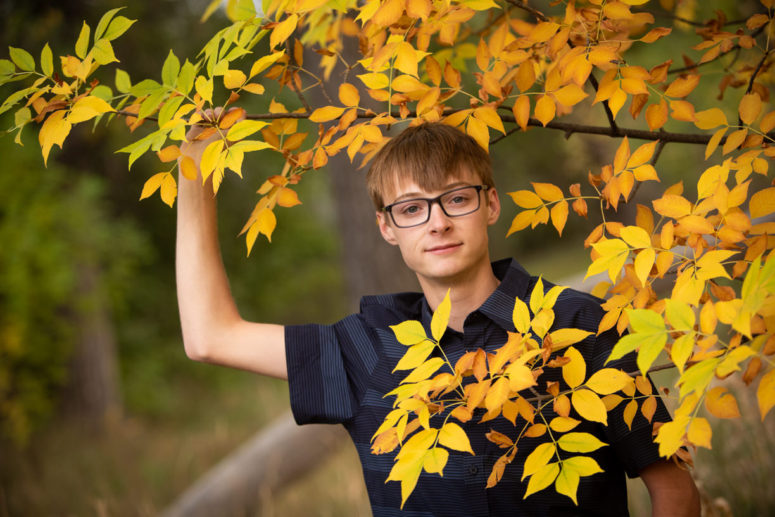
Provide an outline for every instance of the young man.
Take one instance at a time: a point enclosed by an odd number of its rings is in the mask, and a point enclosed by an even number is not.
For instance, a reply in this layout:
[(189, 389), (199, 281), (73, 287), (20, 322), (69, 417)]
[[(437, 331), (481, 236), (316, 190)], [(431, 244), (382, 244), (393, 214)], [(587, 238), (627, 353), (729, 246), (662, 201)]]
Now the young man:
[[(511, 436), (514, 426), (502, 418), (478, 425), (476, 415), (465, 427), (476, 455), (451, 453), (443, 476), (424, 474), (401, 511), (400, 483), (385, 483), (396, 453), (376, 456), (370, 453), (370, 438), (392, 406), (383, 396), (398, 385), (405, 372), (391, 373), (406, 348), (397, 343), (389, 326), (413, 318), (428, 327), (433, 312), (449, 289), (453, 309), (441, 344), (453, 364), (464, 352), (482, 347), (491, 352), (506, 343), (507, 331), (514, 331), (511, 320), (515, 297), (526, 299), (536, 282), (513, 259), (490, 264), (487, 230), (499, 217), (500, 205), (487, 154), (469, 136), (443, 124), (426, 124), (408, 129), (389, 142), (374, 159), (366, 182), (377, 210), (380, 233), (388, 243), (399, 247), (406, 265), (416, 274), (423, 292), (364, 297), (359, 314), (350, 315), (334, 325), (283, 326), (248, 322), (240, 317), (229, 289), (218, 247), (215, 206), (210, 187), (198, 181), (180, 180), (178, 203), (177, 273), (178, 295), (185, 348), (190, 358), (289, 379), (292, 411), (298, 423), (343, 423), (357, 445), (374, 516), (602, 515), (627, 516), (625, 474), (642, 477), (651, 494), (653, 516), (699, 516), (699, 498), (689, 472), (659, 458), (651, 436), (651, 425), (639, 416), (630, 431), (615, 410), (608, 427), (585, 422), (576, 430), (594, 433), (609, 445), (591, 454), (606, 472), (581, 479), (577, 506), (567, 497), (546, 489), (523, 500), (526, 485), (520, 481), (522, 463), (538, 442), (525, 441), (497, 487), (484, 489), (493, 462), (503, 452), (483, 436), (492, 428)], [(595, 331), (603, 313), (596, 298), (568, 289), (557, 299), (555, 328), (572, 327)], [(588, 369), (601, 368), (618, 335), (613, 331), (588, 338), (577, 346), (587, 360)], [(193, 128), (183, 152), (198, 161), (208, 141), (193, 141), (198, 130)], [(661, 402), (655, 419), (669, 418)]]

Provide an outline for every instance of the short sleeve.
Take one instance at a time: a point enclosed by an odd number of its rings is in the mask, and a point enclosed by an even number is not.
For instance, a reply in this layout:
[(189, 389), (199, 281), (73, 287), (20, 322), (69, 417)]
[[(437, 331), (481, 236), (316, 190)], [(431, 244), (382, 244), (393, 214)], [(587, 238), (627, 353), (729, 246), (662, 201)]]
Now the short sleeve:
[(356, 313), (332, 325), (302, 325), (285, 327), (286, 358), (291, 406), (295, 421), (299, 424), (316, 423), (344, 423), (354, 417), (363, 394), (367, 378), (376, 361), (373, 345), (372, 333), (361, 316)]

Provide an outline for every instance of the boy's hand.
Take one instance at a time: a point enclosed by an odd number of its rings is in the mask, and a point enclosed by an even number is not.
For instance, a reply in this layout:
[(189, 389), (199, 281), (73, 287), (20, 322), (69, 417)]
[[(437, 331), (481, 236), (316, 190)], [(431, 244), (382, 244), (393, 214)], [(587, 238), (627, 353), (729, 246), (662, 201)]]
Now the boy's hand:
[[(224, 112), (223, 108), (219, 107), (214, 109), (208, 109), (202, 112), (203, 119), (203, 123), (194, 125), (190, 127), (186, 135), (186, 142), (180, 145), (181, 153), (181, 160), (185, 157), (190, 157), (194, 162), (198, 173), (202, 155), (209, 144), (221, 138), (219, 131), (211, 123), (220, 121)], [(231, 108), (228, 113), (239, 108)], [(225, 134), (225, 129), (220, 132)], [(239, 120), (244, 119), (244, 115)]]

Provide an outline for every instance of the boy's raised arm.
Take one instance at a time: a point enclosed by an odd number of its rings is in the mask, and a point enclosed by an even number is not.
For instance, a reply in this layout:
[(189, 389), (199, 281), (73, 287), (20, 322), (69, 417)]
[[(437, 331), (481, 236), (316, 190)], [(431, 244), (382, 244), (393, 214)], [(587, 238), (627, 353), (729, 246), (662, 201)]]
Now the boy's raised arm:
[[(280, 325), (246, 322), (239, 313), (230, 290), (220, 251), (217, 230), (216, 205), (210, 181), (202, 184), (201, 178), (191, 182), (181, 176), (179, 180), (176, 252), (176, 270), (177, 292), (183, 339), (187, 355), (194, 360), (234, 367), (280, 378), (286, 378), (284, 327)], [(182, 156), (190, 156), (198, 166), (204, 149), (216, 136), (203, 140), (194, 140), (202, 131), (202, 127), (192, 127), (187, 136), (188, 143), (181, 146)]]

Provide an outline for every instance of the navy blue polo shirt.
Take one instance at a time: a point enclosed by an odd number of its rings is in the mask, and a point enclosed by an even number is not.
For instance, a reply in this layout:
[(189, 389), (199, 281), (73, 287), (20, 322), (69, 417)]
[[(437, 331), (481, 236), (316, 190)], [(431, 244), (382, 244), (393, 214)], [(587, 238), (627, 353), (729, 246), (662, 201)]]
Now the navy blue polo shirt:
[[(429, 335), (432, 313), (422, 292), (363, 297), (360, 312), (331, 325), (287, 326), (285, 331), (287, 367), (292, 411), (297, 423), (342, 423), (349, 432), (360, 459), (374, 517), (411, 516), (628, 516), (625, 474), (635, 478), (640, 470), (659, 459), (657, 446), (652, 442), (652, 426), (638, 413), (630, 431), (622, 420), (623, 403), (609, 413), (608, 426), (585, 421), (573, 431), (591, 432), (608, 445), (590, 454), (606, 472), (580, 479), (577, 507), (567, 496), (557, 494), (552, 487), (523, 499), (528, 480), (521, 482), (523, 460), (545, 438), (521, 439), (515, 460), (507, 466), (502, 480), (494, 488), (484, 488), (495, 461), (504, 451), (484, 437), (492, 428), (514, 438), (517, 429), (502, 416), (483, 424), (477, 423), (484, 411), (479, 408), (471, 421), (463, 425), (476, 455), (451, 451), (443, 476), (423, 472), (416, 487), (401, 510), (400, 482), (385, 482), (397, 451), (380, 455), (370, 453), (370, 439), (392, 407), (392, 397), (383, 398), (409, 373), (405, 371), (391, 373), (406, 349), (395, 338), (389, 326), (410, 319), (421, 320)], [(512, 313), (516, 297), (527, 302), (536, 282), (515, 260), (494, 262), (493, 271), (501, 283), (481, 307), (466, 318), (463, 333), (448, 328), (440, 343), (453, 365), (465, 352), (481, 348), (491, 352), (505, 344), (507, 331), (514, 332)], [(567, 288), (556, 302), (554, 328), (578, 328), (595, 332), (604, 313), (598, 298)], [(614, 329), (574, 345), (587, 361), (587, 375), (602, 367), (618, 337)], [(636, 371), (634, 354), (608, 365)], [(540, 387), (550, 380), (561, 380), (560, 368), (551, 368), (539, 380)], [(670, 417), (660, 400), (654, 420), (667, 421)], [(543, 282), (547, 291), (553, 284)]]

